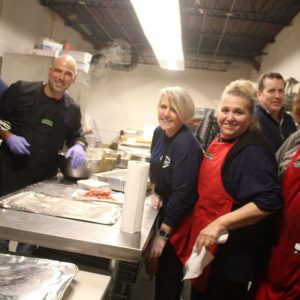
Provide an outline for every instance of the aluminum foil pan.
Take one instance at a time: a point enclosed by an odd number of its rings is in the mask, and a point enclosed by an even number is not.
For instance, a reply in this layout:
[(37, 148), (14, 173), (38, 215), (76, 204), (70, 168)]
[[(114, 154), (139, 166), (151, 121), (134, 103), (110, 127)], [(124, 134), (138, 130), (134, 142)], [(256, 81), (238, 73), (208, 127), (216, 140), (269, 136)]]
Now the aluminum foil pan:
[(115, 224), (121, 213), (121, 208), (118, 204), (105, 203), (97, 201), (83, 201), (65, 198), (61, 198), (44, 194), (31, 191), (24, 191), (7, 198), (1, 201), (0, 205), (5, 208), (26, 211), (41, 214), (54, 216), (80, 220), (103, 224)]
[[(95, 173), (94, 176), (98, 177), (98, 179), (109, 184), (111, 189), (117, 191), (124, 192), (125, 190), (125, 185), (126, 183), (128, 170), (127, 169), (124, 169), (120, 170), (115, 170), (99, 173)], [(151, 189), (151, 184), (149, 178), (147, 184), (147, 189)]]
[(75, 264), (50, 260), (5, 254), (0, 254), (0, 299), (11, 300), (54, 300), (61, 299), (67, 287), (78, 272), (78, 268)]

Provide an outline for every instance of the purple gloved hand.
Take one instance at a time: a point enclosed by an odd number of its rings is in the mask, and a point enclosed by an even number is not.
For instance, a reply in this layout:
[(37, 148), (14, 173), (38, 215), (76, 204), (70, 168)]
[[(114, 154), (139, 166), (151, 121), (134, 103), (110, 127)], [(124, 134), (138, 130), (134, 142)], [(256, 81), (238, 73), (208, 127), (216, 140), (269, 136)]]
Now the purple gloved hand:
[(30, 155), (30, 150), (29, 152), (28, 147), (30, 147), (30, 145), (24, 137), (19, 136), (12, 134), (7, 138), (6, 143), (12, 152), (17, 155)]
[(80, 167), (81, 166), (85, 163), (85, 153), (84, 148), (83, 146), (79, 144), (76, 144), (70, 148), (67, 152), (66, 157), (67, 158), (71, 157), (71, 167), (75, 169)]

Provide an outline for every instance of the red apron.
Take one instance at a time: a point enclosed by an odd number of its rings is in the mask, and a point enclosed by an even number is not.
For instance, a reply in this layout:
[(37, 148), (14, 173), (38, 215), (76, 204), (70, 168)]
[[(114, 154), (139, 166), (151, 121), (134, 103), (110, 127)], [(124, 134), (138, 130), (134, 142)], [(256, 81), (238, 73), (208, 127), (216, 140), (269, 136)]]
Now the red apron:
[[(198, 185), (199, 199), (196, 203), (193, 212), (186, 216), (178, 229), (173, 234), (170, 241), (182, 263), (185, 264), (191, 254), (195, 242), (201, 230), (218, 217), (231, 211), (234, 201), (224, 188), (221, 177), (221, 169), (224, 161), (228, 153), (235, 143), (228, 143), (220, 142), (216, 138), (210, 146), (201, 164), (199, 172)], [(201, 276), (196, 280), (191, 281), (200, 289), (204, 291), (208, 274), (208, 268), (206, 268)]]
[(286, 170), (284, 176), (282, 186), (284, 201), (283, 213), (281, 223), (279, 241), (272, 249), (271, 257), (270, 258), (267, 277), (267, 282), (261, 282), (258, 287), (258, 290), (255, 296), (255, 300), (293, 300), (300, 299), (300, 252), (295, 251), (294, 247), (296, 243), (300, 243), (300, 223), (299, 219), (300, 211), (300, 148), (293, 157)]

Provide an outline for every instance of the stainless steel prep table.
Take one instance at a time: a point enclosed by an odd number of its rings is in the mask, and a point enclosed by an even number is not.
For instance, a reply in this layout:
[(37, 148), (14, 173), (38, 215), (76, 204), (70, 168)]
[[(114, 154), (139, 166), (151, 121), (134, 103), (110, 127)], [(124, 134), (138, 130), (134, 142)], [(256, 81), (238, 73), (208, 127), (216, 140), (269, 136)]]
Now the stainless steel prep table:
[[(49, 216), (10, 209), (0, 209), (0, 238), (18, 241), (42, 246), (50, 248), (111, 259), (122, 260), (130, 262), (137, 262), (140, 260), (143, 247), (149, 236), (157, 215), (157, 211), (145, 205), (144, 213), (141, 232), (132, 234), (125, 233), (120, 230), (120, 224), (121, 216), (114, 225), (105, 225), (76, 220), (57, 217)], [(64, 187), (70, 188), (70, 183), (61, 179), (60, 184), (63, 192)], [(60, 179), (53, 179), (48, 181), (44, 181), (43, 184), (48, 183), (51, 187), (51, 183)], [(34, 186), (26, 188), (26, 190), (34, 190)], [(0, 198), (1, 201), (12, 194)], [(52, 192), (57, 196), (57, 191)], [(74, 184), (74, 189), (78, 188)]]
[[(45, 215), (10, 209), (0, 209), (0, 238), (5, 239), (18, 241), (54, 249), (98, 257), (109, 258), (111, 261), (112, 290), (117, 277), (120, 261), (132, 262), (136, 263), (140, 261), (143, 248), (149, 237), (157, 216), (158, 211), (145, 205), (141, 231), (142, 232), (131, 234), (120, 231), (120, 226), (121, 216), (114, 225), (105, 225)], [(51, 185), (59, 183), (60, 191), (54, 190), (52, 191), (55, 197), (59, 192), (61, 197), (67, 191), (69, 192), (72, 187), (72, 183), (59, 177), (57, 178), (45, 181), (42, 183), (49, 185), (49, 192), (51, 192)], [(33, 185), (22, 190), (31, 190), (35, 191), (37, 185)], [(0, 198), (0, 201), (12, 195), (10, 194)], [(73, 181), (74, 189), (78, 188)], [(17, 191), (14, 194), (22, 191)]]

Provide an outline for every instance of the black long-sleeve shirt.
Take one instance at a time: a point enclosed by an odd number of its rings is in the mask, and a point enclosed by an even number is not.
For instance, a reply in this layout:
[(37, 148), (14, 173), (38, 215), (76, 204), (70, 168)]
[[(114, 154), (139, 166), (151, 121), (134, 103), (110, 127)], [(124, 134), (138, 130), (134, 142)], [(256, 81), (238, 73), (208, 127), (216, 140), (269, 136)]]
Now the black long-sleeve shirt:
[(46, 179), (55, 175), (58, 169), (58, 152), (63, 148), (64, 142), (69, 147), (79, 140), (85, 142), (81, 128), (81, 114), (79, 106), (74, 101), (66, 92), (63, 98), (58, 100), (48, 97), (44, 92), (44, 86), (43, 82), (32, 82), (18, 81), (10, 86), (5, 92), (0, 102), (0, 118), (10, 122), (11, 126), (11, 132), (16, 135), (24, 137), (30, 145), (29, 147), (30, 155), (16, 155), (10, 151), (9, 147), (3, 142), (0, 148), (0, 196), (33, 183)]

